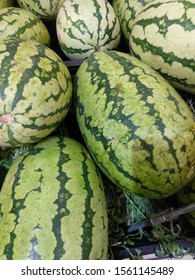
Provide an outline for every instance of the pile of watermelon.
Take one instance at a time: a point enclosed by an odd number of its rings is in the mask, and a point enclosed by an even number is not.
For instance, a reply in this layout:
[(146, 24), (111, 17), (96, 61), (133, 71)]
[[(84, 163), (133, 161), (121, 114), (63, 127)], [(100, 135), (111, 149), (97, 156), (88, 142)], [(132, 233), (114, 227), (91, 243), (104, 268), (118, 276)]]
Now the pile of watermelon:
[[(113, 185), (116, 190), (149, 201), (160, 201), (172, 197), (182, 206), (194, 201), (195, 185), (195, 122), (193, 102), (195, 91), (195, 0), (156, 0), (150, 1), (132, 0), (53, 0), (29, 0), (7, 1), (3, 0), (0, 5), (0, 182), (0, 259), (54, 259), (81, 259), (88, 260), (109, 259), (110, 227), (108, 211), (107, 182)], [(191, 227), (195, 225), (195, 213), (191, 212), (188, 218)]]

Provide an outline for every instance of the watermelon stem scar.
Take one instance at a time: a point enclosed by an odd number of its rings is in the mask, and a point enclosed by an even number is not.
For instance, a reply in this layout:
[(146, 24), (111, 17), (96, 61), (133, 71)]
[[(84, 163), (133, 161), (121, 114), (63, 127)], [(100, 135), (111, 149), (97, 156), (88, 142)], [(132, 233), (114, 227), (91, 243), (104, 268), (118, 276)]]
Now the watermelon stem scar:
[(14, 121), (14, 117), (10, 114), (3, 114), (0, 118), (0, 122), (7, 125), (11, 125)]

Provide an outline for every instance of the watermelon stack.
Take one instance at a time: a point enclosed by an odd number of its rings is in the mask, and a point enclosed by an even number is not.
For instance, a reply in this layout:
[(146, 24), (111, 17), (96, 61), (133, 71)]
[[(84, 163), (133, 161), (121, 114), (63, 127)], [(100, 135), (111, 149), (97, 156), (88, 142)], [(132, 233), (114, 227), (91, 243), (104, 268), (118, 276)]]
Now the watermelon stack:
[[(2, 166), (8, 169), (4, 177), (0, 195), (0, 259), (76, 259), (109, 259), (109, 224), (104, 177), (114, 185), (118, 191), (149, 200), (161, 201), (183, 192), (193, 183), (195, 172), (195, 121), (193, 112), (182, 96), (194, 94), (194, 20), (194, 0), (117, 1), (96, 0), (38, 1), (18, 0), (18, 8), (0, 8), (0, 27), (8, 23), (12, 34), (0, 39), (0, 139), (0, 172)], [(171, 30), (177, 30), (183, 46), (179, 48), (171, 42)], [(16, 19), (20, 11), (33, 15), (27, 25)], [(9, 151), (14, 153), (14, 158), (9, 167), (1, 159)], [(45, 28), (44, 35), (38, 36), (37, 26)], [(174, 75), (167, 71), (177, 64), (179, 67), (173, 68)], [(128, 51), (122, 52), (124, 44), (128, 46)], [(156, 33), (149, 36), (151, 28)], [(1, 35), (6, 36), (4, 28)], [(31, 33), (37, 36), (30, 38)], [(29, 37), (22, 37), (26, 33)]]

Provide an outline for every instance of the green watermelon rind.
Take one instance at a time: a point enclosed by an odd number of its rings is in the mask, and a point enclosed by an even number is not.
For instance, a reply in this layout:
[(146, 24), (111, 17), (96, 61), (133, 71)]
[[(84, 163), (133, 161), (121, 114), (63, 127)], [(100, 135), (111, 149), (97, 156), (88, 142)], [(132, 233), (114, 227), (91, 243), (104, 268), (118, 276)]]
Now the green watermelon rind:
[(111, 5), (108, 1), (99, 1), (97, 0), (93, 1), (87, 0), (84, 2), (81, 0), (74, 0), (70, 2), (64, 2), (61, 6), (57, 15), (56, 22), (56, 28), (58, 41), (61, 48), (65, 55), (70, 59), (84, 59), (98, 50), (117, 49), (120, 42), (121, 34), (120, 25), (117, 17)]
[(190, 93), (195, 94), (195, 74), (194, 53), (195, 49), (194, 38), (195, 23), (192, 16), (195, 12), (195, 2), (191, 0), (178, 1), (172, 0), (168, 1), (156, 0), (146, 6), (137, 17), (132, 28), (129, 40), (129, 44), (132, 54), (152, 67), (157, 71), (176, 88)]
[(37, 142), (48, 135), (55, 130), (68, 113), (72, 97), (72, 79), (69, 71), (63, 60), (52, 50), (48, 47), (35, 41), (29, 41), (10, 39), (0, 41), (0, 50), (1, 54), (0, 59), (1, 70), (0, 77), (0, 131), (1, 135), (0, 146), (20, 146)]
[(85, 147), (73, 138), (53, 136), (43, 140), (36, 144), (29, 147), (29, 149), (17, 157), (10, 168), (7, 174), (1, 190), (0, 201), (0, 208), (1, 212), (0, 221), (0, 259), (17, 260), (72, 260), (107, 259), (108, 245), (108, 227), (106, 201), (103, 183), (99, 171)]
[(189, 182), (193, 176), (195, 152), (194, 145), (194, 117), (188, 106), (171, 85), (149, 66), (132, 56), (115, 51), (98, 52), (83, 62), (77, 72), (74, 83), (74, 94), (77, 119), (81, 133), (88, 148), (102, 172), (106, 174), (112, 182), (124, 190), (151, 198), (161, 198), (170, 196)]
[(51, 38), (50, 39), (50, 34), (45, 24), (36, 16), (31, 12), (17, 7), (9, 7), (0, 10), (0, 40), (11, 38), (21, 39), (28, 40), (34, 40), (45, 45), (50, 46)]

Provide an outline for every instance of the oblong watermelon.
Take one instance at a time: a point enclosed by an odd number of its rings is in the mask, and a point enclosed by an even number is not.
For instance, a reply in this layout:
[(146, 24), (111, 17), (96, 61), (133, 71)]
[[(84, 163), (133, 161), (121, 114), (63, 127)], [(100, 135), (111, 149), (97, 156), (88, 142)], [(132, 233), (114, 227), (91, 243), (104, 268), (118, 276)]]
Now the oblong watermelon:
[(145, 196), (149, 198), (158, 198), (167, 197), (176, 192), (187, 184), (194, 177), (195, 147), (195, 127), (194, 116), (186, 103), (171, 85), (154, 70), (143, 62), (128, 54), (115, 51), (96, 52), (85, 60), (78, 69), (74, 83), (74, 90), (76, 113), (79, 126), (83, 137), (87, 146), (99, 167), (109, 178), (115, 184), (127, 191)]
[(78, 142), (70, 138), (53, 136), (45, 139), (37, 144), (32, 146), (22, 154), (18, 156), (7, 173), (0, 195), (0, 208), (1, 212), (0, 219), (0, 259), (19, 260), (31, 259), (42, 260), (72, 260), (107, 259), (108, 241), (108, 229), (106, 201), (103, 184), (98, 170), (91, 157), (85, 147)]
[(83, 59), (87, 57), (91, 54), (98, 50), (115, 49), (118, 47), (120, 40), (120, 25), (117, 17), (115, 13), (113, 8), (109, 2), (105, 0), (72, 0), (68, 1), (64, 1), (59, 10), (56, 21), (56, 29), (58, 41), (60, 46), (62, 50), (69, 59)]
[(51, 38), (46, 26), (40, 19), (31, 12), (21, 8), (15, 7), (9, 7), (0, 10), (0, 40), (2, 39), (11, 38), (15, 38), (29, 40), (34, 40), (48, 46), (50, 45)]
[(137, 17), (133, 26), (129, 42), (130, 47), (134, 55), (155, 69), (175, 87), (191, 93), (195, 94), (195, 23), (194, 19), (195, 9), (195, 0), (177, 0), (179, 1), (172, 0), (168, 1), (158, 0), (147, 5)]
[(0, 146), (19, 146), (36, 142), (51, 133), (65, 117), (68, 111), (72, 96), (72, 81), (68, 69), (60, 57), (52, 50), (48, 47), (35, 41), (26, 41), (11, 39), (0, 40), (0, 127)]

